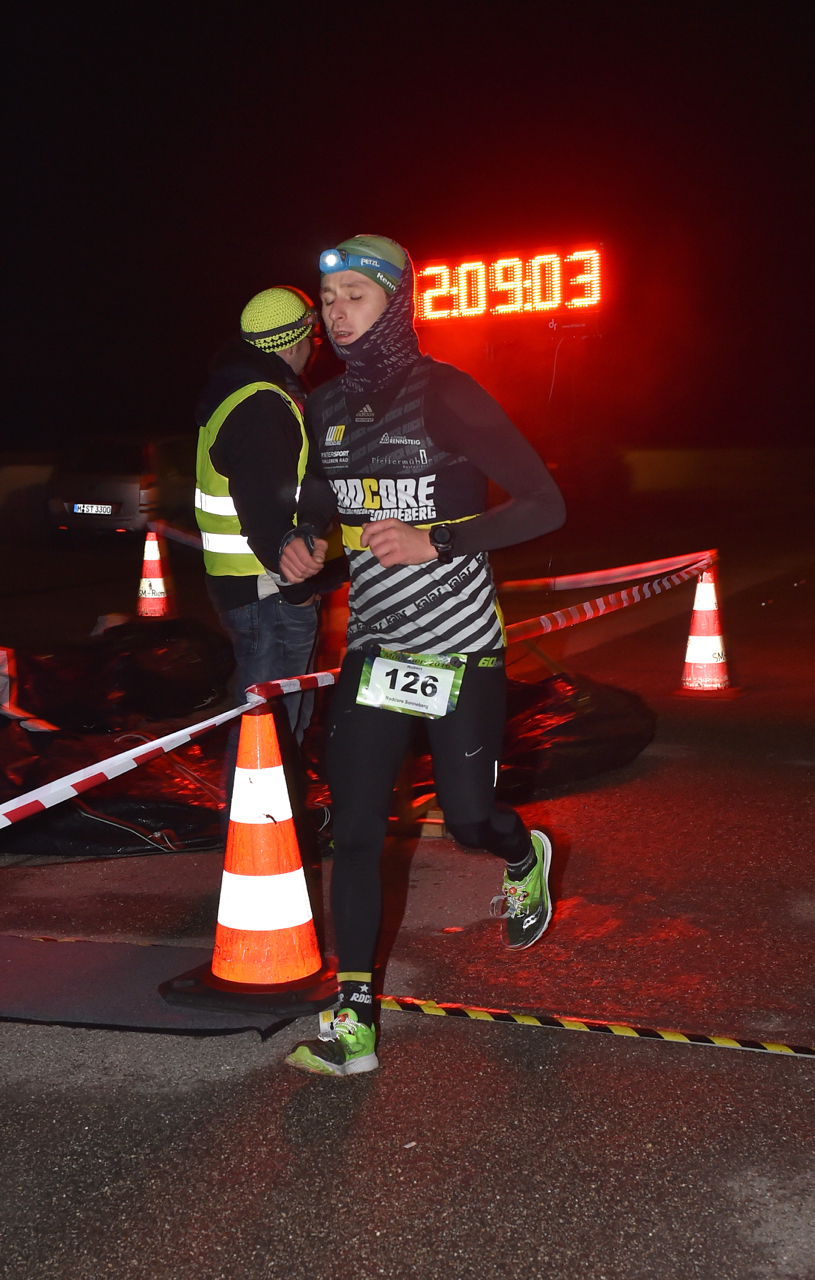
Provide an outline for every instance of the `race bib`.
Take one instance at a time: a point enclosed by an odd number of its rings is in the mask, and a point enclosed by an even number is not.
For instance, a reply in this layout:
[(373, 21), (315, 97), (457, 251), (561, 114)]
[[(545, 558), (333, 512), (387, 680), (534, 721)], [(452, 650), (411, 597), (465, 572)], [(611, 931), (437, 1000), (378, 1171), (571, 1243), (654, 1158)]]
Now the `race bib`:
[(378, 657), (367, 657), (362, 670), (356, 701), (360, 704), (428, 718), (441, 718), (455, 709), (466, 664), (466, 655), (417, 655), (383, 649)]

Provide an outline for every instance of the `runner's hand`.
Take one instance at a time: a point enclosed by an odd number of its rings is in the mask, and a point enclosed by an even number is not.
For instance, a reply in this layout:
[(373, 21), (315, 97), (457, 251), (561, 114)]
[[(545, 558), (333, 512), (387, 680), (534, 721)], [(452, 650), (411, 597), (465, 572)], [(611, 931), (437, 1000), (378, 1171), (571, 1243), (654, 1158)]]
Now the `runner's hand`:
[(314, 538), (314, 554), (310, 553), (303, 537), (297, 536), (288, 543), (280, 556), (280, 571), (288, 583), (299, 583), (315, 575), (323, 568), (327, 546), (327, 541), (318, 538)]
[(368, 546), (383, 567), (421, 564), (438, 558), (438, 553), (430, 542), (428, 530), (416, 528), (397, 519), (388, 519), (380, 521), (367, 523), (363, 527), (360, 539), (361, 546)]

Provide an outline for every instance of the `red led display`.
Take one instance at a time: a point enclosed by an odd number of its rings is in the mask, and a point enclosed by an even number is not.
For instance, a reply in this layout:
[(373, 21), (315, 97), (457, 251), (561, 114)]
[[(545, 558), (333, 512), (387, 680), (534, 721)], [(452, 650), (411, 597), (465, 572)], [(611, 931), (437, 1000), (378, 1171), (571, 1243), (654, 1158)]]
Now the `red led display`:
[(531, 257), (502, 257), (492, 261), (473, 260), (454, 265), (438, 263), (416, 267), (416, 319), (418, 323), (464, 318), (543, 313), (599, 307), (602, 297), (600, 248), (580, 248), (570, 253), (543, 252)]

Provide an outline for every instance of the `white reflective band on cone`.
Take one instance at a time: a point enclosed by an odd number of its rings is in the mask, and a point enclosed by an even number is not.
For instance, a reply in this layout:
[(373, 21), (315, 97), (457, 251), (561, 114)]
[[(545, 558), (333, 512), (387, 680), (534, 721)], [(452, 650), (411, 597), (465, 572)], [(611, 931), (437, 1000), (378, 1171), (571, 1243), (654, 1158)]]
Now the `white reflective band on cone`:
[(216, 515), (233, 516), (237, 515), (234, 503), (230, 496), (216, 496), (204, 493), (196, 488), (195, 493), (195, 506), (205, 512)]
[(712, 610), (718, 608), (715, 584), (712, 582), (699, 582), (697, 586), (694, 607), (695, 610)]
[(247, 539), (243, 536), (238, 534), (219, 534), (201, 531), (201, 536), (204, 550), (225, 554), (241, 554), (252, 555)]
[(139, 596), (164, 596), (166, 593), (163, 578), (144, 578), (140, 579)]
[(147, 539), (145, 543), (143, 558), (145, 560), (160, 560), (160, 549), (157, 541), (152, 539)]
[(284, 821), (293, 817), (283, 767), (280, 765), (261, 769), (236, 768), (230, 814), (231, 821), (246, 824), (267, 824)]
[(686, 663), (702, 665), (717, 663), (724, 663), (725, 659), (724, 652), (724, 644), (722, 636), (689, 636), (685, 659)]
[(218, 924), (231, 929), (264, 931), (294, 927), (308, 923), (313, 918), (303, 871), (299, 868), (293, 871), (269, 876), (244, 876), (224, 871), (218, 913)]

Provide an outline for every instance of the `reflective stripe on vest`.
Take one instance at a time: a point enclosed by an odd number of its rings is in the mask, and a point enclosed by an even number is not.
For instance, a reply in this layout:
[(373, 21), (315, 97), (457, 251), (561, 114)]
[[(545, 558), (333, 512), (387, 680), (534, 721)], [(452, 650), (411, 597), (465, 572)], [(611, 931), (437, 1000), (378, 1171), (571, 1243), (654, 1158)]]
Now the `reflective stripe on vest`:
[(196, 487), (195, 494), (195, 507), (205, 512), (217, 515), (236, 516), (237, 513), (231, 496), (219, 497), (204, 493)]
[(291, 410), (300, 428), (302, 442), (297, 467), (297, 483), (292, 499), (292, 509), (297, 502), (308, 458), (308, 443), (301, 411), (296, 401), (280, 387), (270, 382), (255, 382), (239, 388), (223, 401), (199, 431), (196, 474), (195, 513), (202, 538), (205, 568), (208, 574), (215, 576), (259, 576), (266, 573), (266, 568), (252, 552), (243, 534), (230, 491), (228, 479), (216, 470), (210, 458), (210, 451), (228, 414), (250, 396), (259, 391), (271, 391), (279, 395)]
[(246, 537), (239, 534), (219, 534), (201, 530), (201, 535), (204, 552), (211, 552), (221, 555), (232, 555), (253, 556)]

